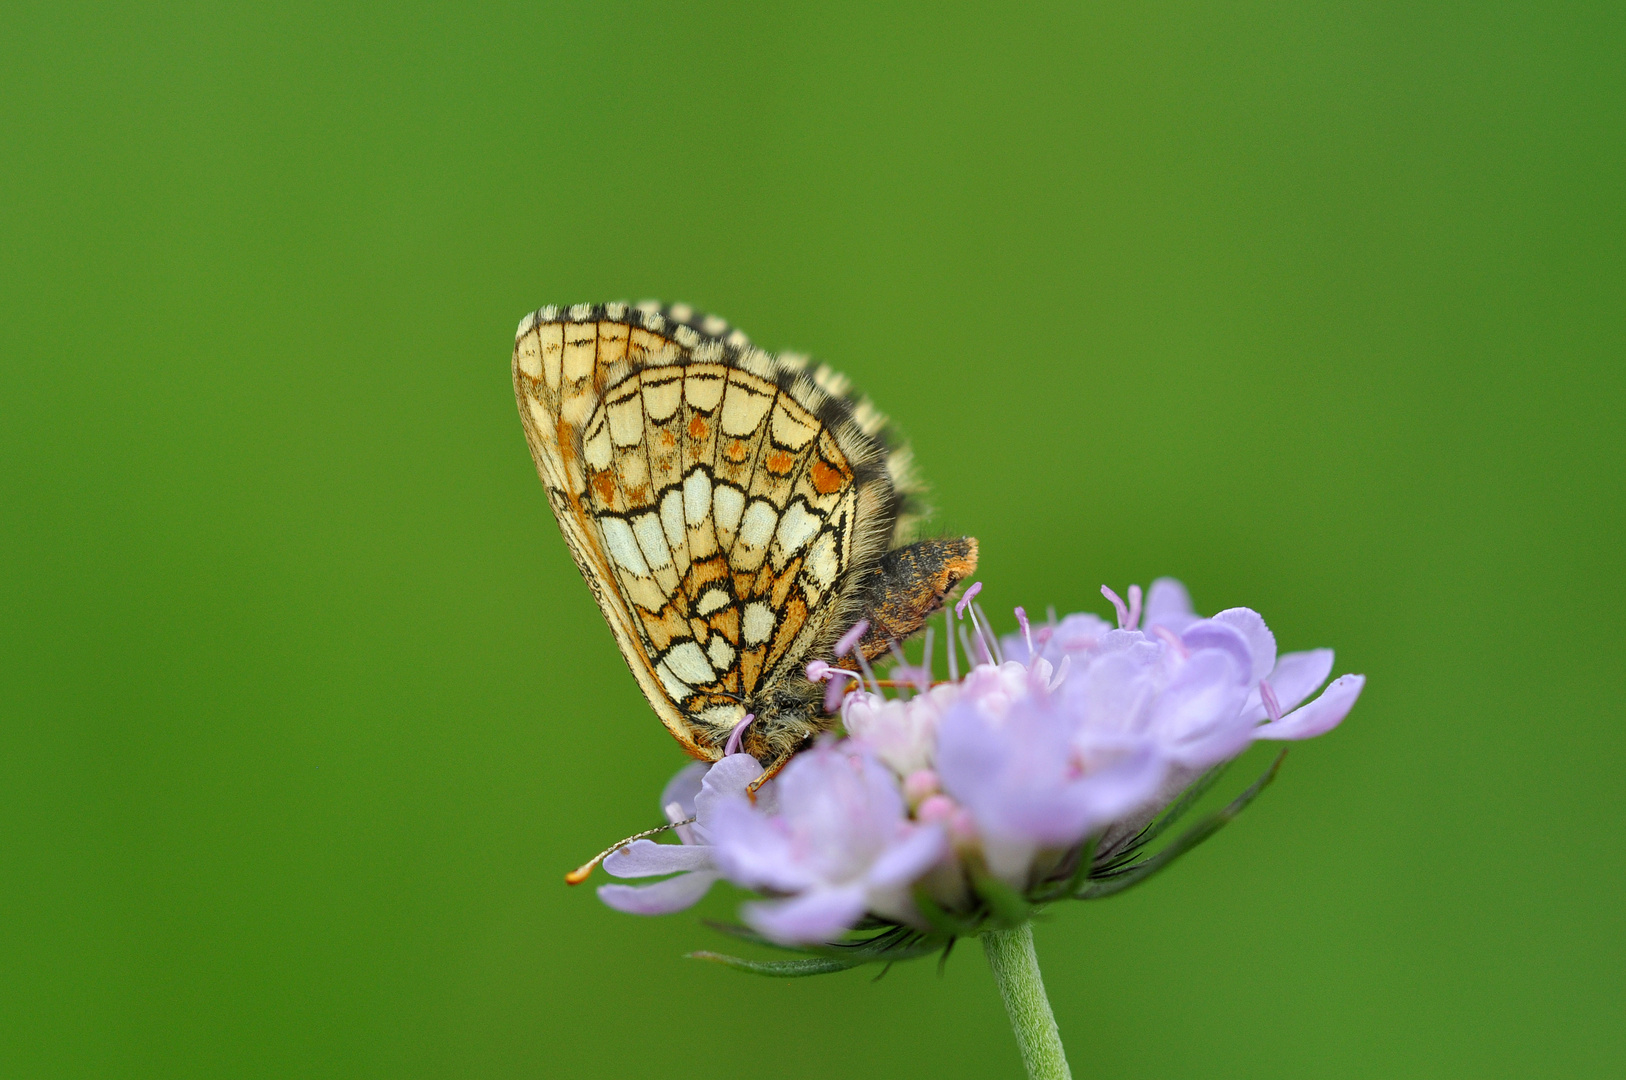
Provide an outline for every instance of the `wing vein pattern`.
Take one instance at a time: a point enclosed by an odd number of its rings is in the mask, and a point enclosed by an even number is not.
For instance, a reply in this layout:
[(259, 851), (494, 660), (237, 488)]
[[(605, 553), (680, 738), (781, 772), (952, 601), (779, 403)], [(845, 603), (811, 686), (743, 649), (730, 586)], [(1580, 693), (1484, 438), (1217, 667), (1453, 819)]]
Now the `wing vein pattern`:
[(752, 726), (757, 752), (779, 752), (818, 729), (819, 722), (804, 704), (818, 697), (800, 669), (857, 619), (854, 584), (896, 540), (907, 456), (889, 452), (882, 438), (884, 416), (844, 395), (842, 378), (793, 356), (770, 356), (718, 319), (648, 303), (542, 308), (520, 323), (512, 370), (526, 436), (565, 539), (645, 696), (680, 744), (697, 757), (715, 760), (729, 731), (749, 711), (778, 718), (774, 724)]

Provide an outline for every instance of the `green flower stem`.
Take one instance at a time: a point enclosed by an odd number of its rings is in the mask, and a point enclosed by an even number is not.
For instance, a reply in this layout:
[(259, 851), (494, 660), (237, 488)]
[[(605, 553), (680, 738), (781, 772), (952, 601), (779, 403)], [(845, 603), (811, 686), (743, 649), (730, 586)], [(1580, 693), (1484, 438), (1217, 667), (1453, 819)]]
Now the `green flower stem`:
[(1053, 1014), (1045, 992), (1033, 944), (1030, 924), (1024, 923), (1014, 929), (987, 931), (980, 937), (1011, 1021), (1030, 1080), (1071, 1080), (1071, 1074)]

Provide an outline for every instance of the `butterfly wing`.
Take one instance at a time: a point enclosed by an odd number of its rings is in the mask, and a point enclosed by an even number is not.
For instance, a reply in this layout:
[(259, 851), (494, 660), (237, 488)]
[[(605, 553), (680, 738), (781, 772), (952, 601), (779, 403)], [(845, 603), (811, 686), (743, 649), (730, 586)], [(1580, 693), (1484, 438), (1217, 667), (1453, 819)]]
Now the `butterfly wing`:
[(788, 680), (800, 679), (805, 658), (828, 644), (857, 618), (854, 582), (887, 550), (898, 524), (903, 456), (888, 453), (878, 436), (884, 417), (842, 396), (839, 377), (790, 357), (770, 357), (720, 321), (652, 304), (543, 308), (520, 323), (512, 370), (526, 436), (562, 533), (645, 696), (686, 752), (715, 760), (731, 727)]

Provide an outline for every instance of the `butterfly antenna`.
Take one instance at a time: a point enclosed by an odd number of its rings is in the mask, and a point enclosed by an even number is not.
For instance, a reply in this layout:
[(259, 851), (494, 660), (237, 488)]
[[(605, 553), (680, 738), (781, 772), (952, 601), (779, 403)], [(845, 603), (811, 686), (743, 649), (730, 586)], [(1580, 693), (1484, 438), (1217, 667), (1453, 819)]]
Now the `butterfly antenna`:
[(637, 833), (624, 839), (609, 847), (581, 866), (565, 875), (566, 884), (574, 886), (586, 881), (596, 867), (612, 854), (637, 840), (647, 838), (678, 827), (694, 823), (696, 819), (691, 817), (684, 820), (673, 822)]

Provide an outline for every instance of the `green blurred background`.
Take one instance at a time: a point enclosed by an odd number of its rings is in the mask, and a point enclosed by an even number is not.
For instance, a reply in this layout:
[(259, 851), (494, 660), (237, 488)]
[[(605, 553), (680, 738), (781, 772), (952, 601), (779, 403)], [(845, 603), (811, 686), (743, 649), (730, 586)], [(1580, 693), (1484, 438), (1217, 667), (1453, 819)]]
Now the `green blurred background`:
[(524, 446), (507, 372), (515, 322), (541, 303), (657, 296), (723, 314), (767, 347), (809, 350), (851, 374), (911, 435), (944, 528), (980, 536), (988, 607), (1106, 611), (1097, 587), (1180, 575), (1203, 608), (1256, 606), (1288, 649), (1331, 644), (1370, 687), (1342, 730), (1293, 752), (1276, 787), (1233, 827), (1157, 882), (1112, 901), (1057, 910), (1036, 936), (1060, 1024), (1079, 1077), (1616, 1077), (1626, 1070), (1622, 686), (1626, 7), (1483, 4), (822, 7), (500, 4), (472, 7), (10, 4), (0, 14), (0, 575), (4, 736), (0, 783), (0, 1072), (16, 1077), (1016, 1076), (1016, 1049), (980, 950), (869, 975), (769, 983), (680, 958), (721, 942), (693, 915), (634, 919), (561, 884), (561, 872), (609, 841), (656, 821), (658, 788), (683, 759), (641, 699), (562, 544)]

